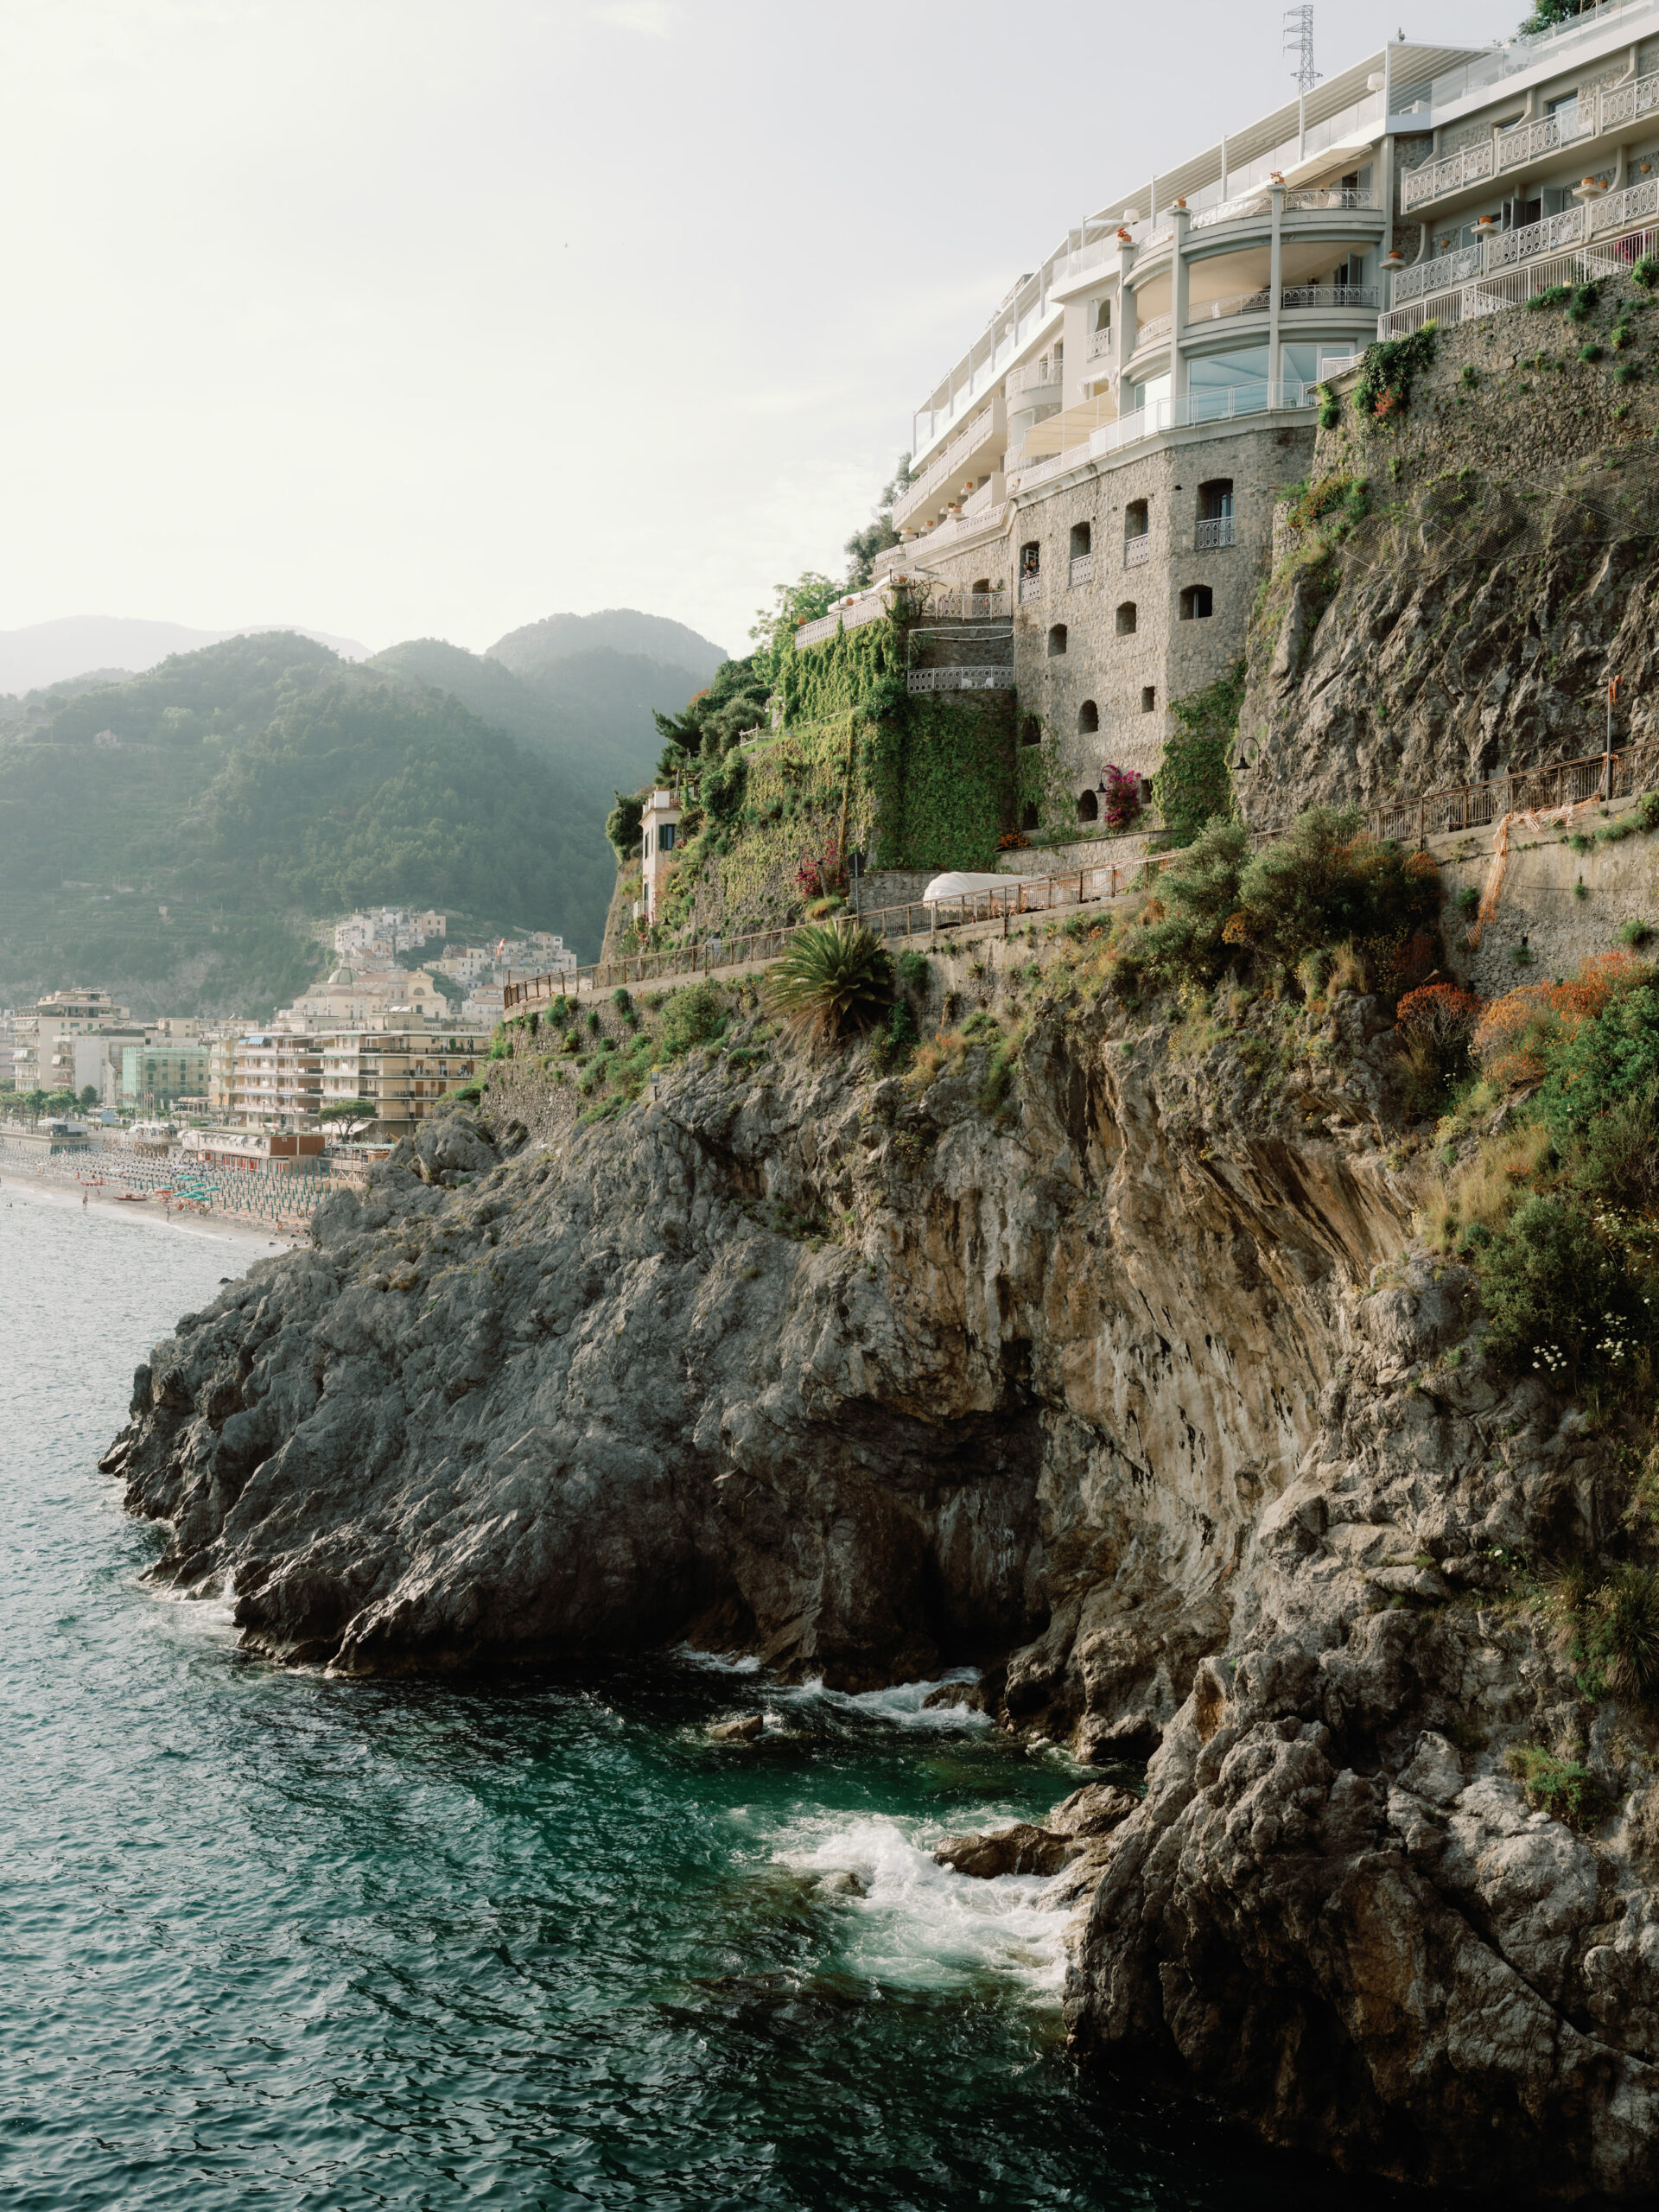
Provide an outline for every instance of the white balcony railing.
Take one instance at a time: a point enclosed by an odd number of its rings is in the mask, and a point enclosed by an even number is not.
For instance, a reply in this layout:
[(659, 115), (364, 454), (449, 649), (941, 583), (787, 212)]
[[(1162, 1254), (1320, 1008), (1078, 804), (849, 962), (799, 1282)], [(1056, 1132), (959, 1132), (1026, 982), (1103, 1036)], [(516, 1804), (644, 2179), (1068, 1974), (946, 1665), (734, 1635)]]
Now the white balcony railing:
[(1363, 309), (1375, 311), (1378, 303), (1377, 289), (1372, 286), (1339, 285), (1313, 285), (1286, 288), (1281, 296), (1281, 306), (1286, 311), (1313, 309)]
[(1062, 379), (1061, 363), (1048, 355), (1011, 371), (1005, 388), (1009, 397), (1036, 391), (1058, 385)]
[(1495, 149), (1490, 137), (1457, 153), (1406, 171), (1402, 179), (1402, 210), (1408, 212), (1474, 183), (1490, 180), (1495, 173)]
[(1396, 271), (1392, 281), (1390, 305), (1396, 309), (1437, 291), (1447, 291), (1501, 271), (1594, 244), (1599, 247), (1659, 216), (1659, 177), (1652, 177), (1520, 228), (1493, 233), (1470, 245)]
[(1604, 136), (1659, 111), (1659, 72), (1584, 94), (1551, 116), (1520, 122), (1457, 152), (1407, 171), (1402, 179), (1402, 208), (1408, 213), (1449, 195), (1522, 168), (1591, 138)]
[(1095, 330), (1090, 336), (1087, 352), (1089, 359), (1096, 359), (1110, 353), (1113, 348), (1113, 331), (1109, 328)]
[(1071, 556), (1068, 574), (1069, 584), (1073, 588), (1090, 582), (1093, 575), (1093, 555), (1090, 552)]
[(1042, 595), (1043, 580), (1039, 571), (1030, 571), (1020, 575), (1018, 588), (1019, 602), (1023, 605), (1038, 599)]
[(1191, 393), (1180, 400), (1162, 399), (1101, 425), (1056, 454), (1009, 471), (1009, 492), (1023, 493), (1070, 468), (1105, 456), (1173, 429), (1214, 425), (1267, 412), (1300, 410), (1319, 404), (1319, 385), (1291, 379), (1276, 384), (1265, 382)]
[(995, 437), (1002, 435), (1003, 423), (995, 399), (965, 429), (928, 469), (909, 485), (895, 504), (893, 511), (895, 524), (906, 520), (965, 469), (970, 457)]
[(1173, 327), (1173, 317), (1167, 315), (1150, 319), (1138, 327), (1135, 340), (1135, 350), (1139, 351), (1167, 339)]
[(1127, 537), (1124, 541), (1124, 566), (1126, 569), (1148, 564), (1150, 557), (1151, 539), (1149, 531), (1143, 531), (1136, 535)]
[(1268, 312), (1271, 302), (1271, 289), (1262, 289), (1230, 296), (1189, 307), (1188, 327), (1207, 321), (1230, 319), (1243, 315)]
[(1195, 550), (1215, 550), (1232, 546), (1236, 543), (1235, 518), (1230, 515), (1199, 518), (1195, 526)]
[(1014, 671), (1008, 664), (915, 669), (907, 671), (907, 689), (911, 693), (1013, 690), (1014, 683)]
[(1313, 211), (1370, 212), (1376, 210), (1378, 203), (1371, 191), (1352, 187), (1327, 187), (1324, 188), (1296, 188), (1287, 191), (1285, 203), (1287, 212)]

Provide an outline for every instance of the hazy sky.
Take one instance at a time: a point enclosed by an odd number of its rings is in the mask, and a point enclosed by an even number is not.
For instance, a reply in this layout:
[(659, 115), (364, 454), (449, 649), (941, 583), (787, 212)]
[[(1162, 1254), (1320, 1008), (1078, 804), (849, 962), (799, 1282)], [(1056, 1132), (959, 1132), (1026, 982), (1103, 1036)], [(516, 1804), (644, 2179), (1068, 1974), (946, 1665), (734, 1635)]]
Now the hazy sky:
[[(383, 645), (427, 633), (475, 647), (546, 612), (629, 604), (678, 618), (736, 651), (771, 584), (810, 566), (831, 569), (906, 440), (909, 411), (1018, 275), (1124, 178), (1169, 167), (1289, 95), (1278, 0), (1194, 0), (1147, 9), (1052, 0), (1028, 13), (996, 0), (8, 0), (0, 16), (0, 165), (8, 212), (0, 629), (79, 612), (162, 618), (207, 626), (293, 620)], [(1393, 33), (1478, 45), (1513, 29), (1522, 0), (1395, 0), (1392, 9), (1317, 0), (1316, 58), (1334, 73)]]

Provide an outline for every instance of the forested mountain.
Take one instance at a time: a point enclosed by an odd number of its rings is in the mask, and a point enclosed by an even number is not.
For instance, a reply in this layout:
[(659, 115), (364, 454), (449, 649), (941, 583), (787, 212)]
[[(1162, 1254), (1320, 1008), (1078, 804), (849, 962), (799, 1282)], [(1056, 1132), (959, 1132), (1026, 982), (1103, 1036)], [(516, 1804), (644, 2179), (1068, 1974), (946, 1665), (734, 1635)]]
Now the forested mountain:
[(583, 616), (560, 613), (507, 633), (487, 650), (488, 655), (523, 676), (538, 676), (553, 664), (582, 654), (606, 652), (693, 672), (696, 686), (707, 683), (728, 652), (680, 623), (632, 609), (610, 609)]
[(105, 983), (140, 1009), (267, 1011), (314, 970), (321, 949), (305, 937), (305, 919), (370, 901), (433, 900), (488, 931), (516, 925), (560, 930), (587, 957), (594, 954), (613, 869), (597, 815), (550, 760), (473, 713), (448, 691), (349, 663), (292, 632), (236, 639), (172, 659), (137, 678), (33, 698), (0, 734), (0, 1003), (18, 1003), (70, 981)]
[[(188, 652), (233, 636), (253, 634), (252, 631), (194, 629), (176, 623), (117, 617), (72, 616), (0, 632), (0, 694), (21, 694), (98, 671), (116, 677), (149, 670), (169, 655)], [(346, 659), (366, 658), (368, 648), (354, 640), (314, 630), (301, 630), (296, 633), (328, 645)]]
[(709, 679), (696, 670), (601, 648), (584, 649), (538, 664), (527, 677), (493, 657), (479, 656), (436, 639), (420, 639), (393, 646), (375, 658), (373, 665), (407, 678), (418, 678), (450, 692), (474, 712), (501, 727), (569, 774), (578, 798), (597, 809), (598, 822), (610, 805), (613, 789), (632, 790), (651, 774), (658, 748), (653, 712), (679, 710)]

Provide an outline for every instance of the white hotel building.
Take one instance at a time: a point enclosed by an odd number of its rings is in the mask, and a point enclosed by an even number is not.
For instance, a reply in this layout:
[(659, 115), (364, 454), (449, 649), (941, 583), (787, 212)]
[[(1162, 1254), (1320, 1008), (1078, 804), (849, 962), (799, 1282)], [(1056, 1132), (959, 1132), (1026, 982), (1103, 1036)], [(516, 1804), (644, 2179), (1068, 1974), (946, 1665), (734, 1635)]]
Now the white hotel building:
[[(1160, 756), (1170, 702), (1221, 675), (1238, 657), (1280, 488), (1306, 473), (1320, 382), (1378, 336), (1512, 308), (1547, 285), (1629, 265), (1659, 217), (1659, 0), (1614, 0), (1537, 36), (1483, 50), (1395, 42), (1167, 170), (1127, 181), (1014, 286), (913, 413), (912, 481), (893, 511), (905, 542), (877, 561), (877, 582), (899, 572), (991, 596), (957, 604), (1013, 636), (1023, 735), (1060, 748), (1081, 821), (1094, 820), (1096, 775), (1108, 760), (1150, 773)], [(797, 644), (808, 648), (833, 622), (807, 625)]]

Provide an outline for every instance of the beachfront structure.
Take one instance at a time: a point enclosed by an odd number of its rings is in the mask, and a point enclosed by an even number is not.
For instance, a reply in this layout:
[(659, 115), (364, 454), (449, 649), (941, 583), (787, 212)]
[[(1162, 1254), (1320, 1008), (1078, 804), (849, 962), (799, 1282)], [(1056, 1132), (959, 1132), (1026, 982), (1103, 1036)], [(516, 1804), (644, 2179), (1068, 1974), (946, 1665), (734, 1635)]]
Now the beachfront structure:
[[(911, 481), (893, 511), (903, 543), (877, 558), (876, 588), (902, 576), (951, 588), (948, 619), (1011, 629), (1021, 741), (1048, 746), (1080, 825), (1095, 823), (1104, 765), (1154, 772), (1178, 700), (1224, 676), (1238, 658), (1281, 490), (1308, 468), (1321, 385), (1378, 335), (1507, 306), (1574, 270), (1565, 253), (1593, 244), (1613, 262), (1635, 257), (1641, 225), (1659, 214), (1659, 0), (1622, 0), (1526, 40), (1482, 51), (1395, 41), (1213, 145), (1114, 192), (1017, 284), (913, 412)], [(797, 634), (805, 650), (837, 626), (834, 616)]]
[(321, 1038), (321, 1103), (358, 1103), (386, 1136), (397, 1137), (434, 1116), (445, 1093), (477, 1081), (487, 1061), (492, 1040), (491, 1028), (388, 1023), (362, 1030), (339, 1032)]
[(286, 1130), (315, 1125), (323, 1092), (321, 1038), (303, 1029), (275, 1027), (238, 1036), (233, 1044), (231, 1109), (232, 1121), (241, 1128), (263, 1131)]
[(128, 1106), (158, 1109), (164, 1113), (185, 1098), (209, 1100), (208, 1047), (201, 1043), (154, 1044), (139, 1042), (120, 1046), (119, 1103)]
[(13, 1018), (12, 1075), (16, 1090), (22, 1095), (41, 1088), (49, 1092), (84, 1087), (77, 1081), (73, 1039), (118, 1030), (129, 1023), (129, 1009), (116, 1003), (107, 990), (75, 988), (53, 993), (38, 1001), (34, 1007)]

